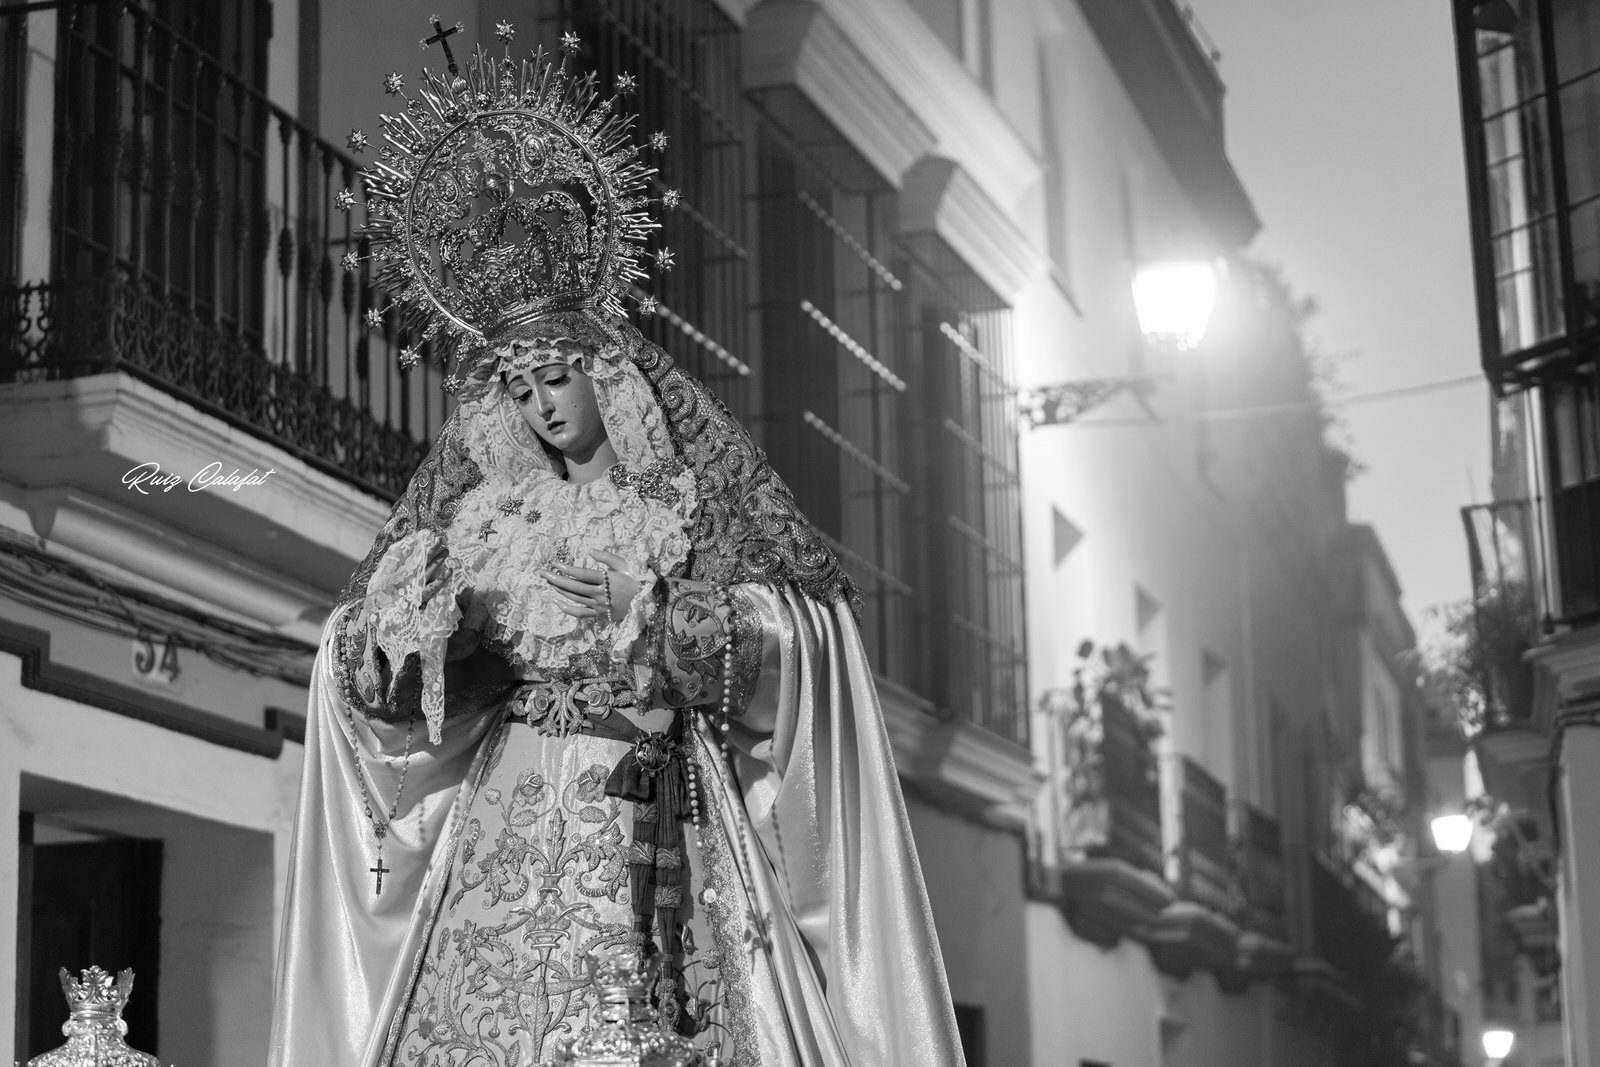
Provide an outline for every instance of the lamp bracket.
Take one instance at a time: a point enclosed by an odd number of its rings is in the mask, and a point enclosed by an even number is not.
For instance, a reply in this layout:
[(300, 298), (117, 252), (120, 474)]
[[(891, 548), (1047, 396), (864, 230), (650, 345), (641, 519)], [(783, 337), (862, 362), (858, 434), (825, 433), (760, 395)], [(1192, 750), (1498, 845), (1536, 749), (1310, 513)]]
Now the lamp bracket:
[(1022, 388), (1017, 391), (1018, 412), (1029, 427), (1063, 424), (1071, 422), (1120, 393), (1126, 391), (1142, 396), (1148, 395), (1155, 383), (1155, 377), (1148, 375), (1073, 380)]

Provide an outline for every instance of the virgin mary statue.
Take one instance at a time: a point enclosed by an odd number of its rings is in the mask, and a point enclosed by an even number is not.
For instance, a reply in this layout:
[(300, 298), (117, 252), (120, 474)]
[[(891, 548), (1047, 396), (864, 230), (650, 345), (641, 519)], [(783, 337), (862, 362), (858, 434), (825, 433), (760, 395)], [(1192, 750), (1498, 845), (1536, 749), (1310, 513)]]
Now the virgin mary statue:
[(639, 292), (651, 170), (639, 161), (629, 122), (562, 63), (513, 58), (503, 23), (504, 58), (479, 50), (462, 71), (432, 76), (384, 126), (394, 150), (368, 177), (371, 257), (409, 327), (442, 354), (458, 404), (327, 620), (310, 687), (304, 773), (289, 873), (272, 1032), (273, 1067), (527, 1067), (551, 1061), (587, 1025), (598, 996), (586, 959), (614, 948), (652, 957), (651, 1017), (720, 1063), (767, 1067), (946, 1067), (963, 1063), (941, 957), (847, 577), (742, 426), (625, 318), (620, 297)]

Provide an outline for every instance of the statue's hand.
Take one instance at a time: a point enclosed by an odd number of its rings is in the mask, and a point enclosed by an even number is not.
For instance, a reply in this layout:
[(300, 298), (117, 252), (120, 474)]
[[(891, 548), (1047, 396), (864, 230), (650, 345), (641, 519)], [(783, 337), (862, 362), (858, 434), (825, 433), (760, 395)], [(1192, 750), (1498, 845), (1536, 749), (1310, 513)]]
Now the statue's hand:
[(563, 597), (562, 609), (576, 618), (608, 618), (615, 623), (626, 617), (631, 603), (643, 583), (625, 570), (628, 562), (619, 556), (605, 551), (592, 551), (592, 558), (605, 566), (604, 570), (575, 567), (555, 562), (545, 577)]

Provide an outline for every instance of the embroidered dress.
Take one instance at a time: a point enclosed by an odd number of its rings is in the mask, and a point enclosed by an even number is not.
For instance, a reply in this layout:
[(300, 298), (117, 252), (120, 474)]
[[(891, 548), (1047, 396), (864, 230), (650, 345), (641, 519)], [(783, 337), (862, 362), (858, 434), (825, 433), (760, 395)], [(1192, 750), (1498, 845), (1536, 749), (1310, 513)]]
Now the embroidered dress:
[[(600, 410), (621, 461), (607, 477), (576, 488), (562, 481), (493, 381), (460, 404), (330, 617), (312, 677), (301, 801), (289, 874), (270, 1063), (275, 1067), (309, 1064), (532, 1067), (584, 1026), (596, 999), (581, 962), (584, 952), (645, 938), (668, 958), (654, 997), (668, 1023), (739, 1067), (863, 1067), (962, 1063), (944, 971), (869, 665), (857, 633), (848, 580), (741, 426), (626, 323), (577, 317), (561, 326), (590, 338)], [(602, 626), (558, 612), (536, 576), (549, 558), (583, 559), (596, 550), (615, 551), (648, 580), (623, 622)], [(442, 547), (447, 591), (424, 601), (428, 557)], [(364, 799), (385, 810), (398, 791), (397, 813), (376, 846)]]

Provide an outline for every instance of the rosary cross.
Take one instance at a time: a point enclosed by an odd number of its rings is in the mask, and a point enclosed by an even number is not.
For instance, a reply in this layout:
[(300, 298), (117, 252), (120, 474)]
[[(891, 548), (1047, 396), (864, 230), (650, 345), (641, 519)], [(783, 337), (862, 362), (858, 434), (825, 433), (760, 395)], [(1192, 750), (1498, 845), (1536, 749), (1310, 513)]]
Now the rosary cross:
[(368, 868), (369, 872), (374, 873), (376, 877), (375, 895), (381, 895), (382, 882), (384, 873), (391, 873), (392, 869), (385, 867), (382, 863), (381, 852), (377, 858), (375, 867)]
[(448, 37), (463, 30), (463, 25), (459, 22), (449, 29), (444, 29), (439, 18), (436, 14), (431, 16), (430, 20), (435, 31), (433, 35), (422, 39), (421, 43), (423, 50), (435, 43), (439, 43), (442, 47), (446, 57), (448, 69), (453, 76), (459, 76), (459, 71), (448, 42)]

